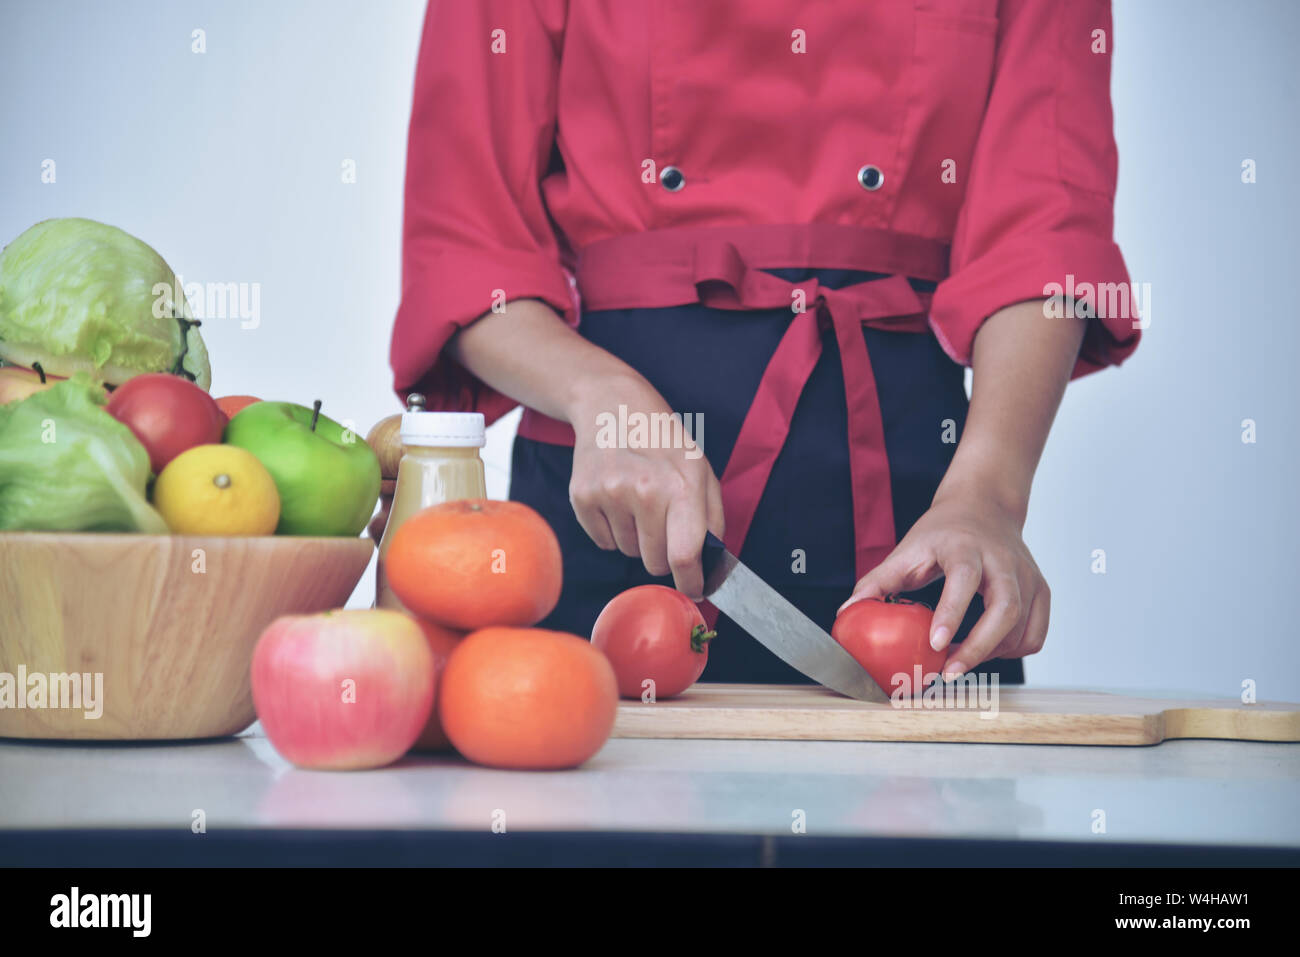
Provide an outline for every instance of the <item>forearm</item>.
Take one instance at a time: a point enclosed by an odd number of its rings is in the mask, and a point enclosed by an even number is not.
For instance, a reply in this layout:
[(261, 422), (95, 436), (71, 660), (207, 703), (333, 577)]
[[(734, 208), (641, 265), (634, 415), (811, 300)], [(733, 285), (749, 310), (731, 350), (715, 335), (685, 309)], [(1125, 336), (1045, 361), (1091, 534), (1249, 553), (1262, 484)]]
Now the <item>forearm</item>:
[(456, 334), (447, 346), (451, 355), (473, 374), (493, 388), (546, 415), (571, 423), (597, 403), (614, 395), (644, 394), (646, 404), (663, 401), (636, 371), (610, 353), (584, 339), (547, 305), (537, 300), (523, 299), (509, 302), (502, 313), (488, 313)]
[(510, 301), (504, 313), (488, 313), (456, 334), (447, 347), (453, 357), (488, 385), (542, 413), (572, 424), (576, 435), (568, 496), (579, 524), (601, 549), (617, 549), (629, 557), (640, 557), (651, 576), (673, 575), (675, 587), (694, 600), (701, 600), (703, 589), (701, 550), (708, 529), (721, 536), (726, 530), (719, 484), (706, 458), (676, 447), (602, 441), (599, 419), (623, 405), (636, 412), (672, 412), (664, 399), (645, 378), (621, 360), (583, 338), (546, 305), (536, 300)]
[(1023, 525), (1033, 476), (1079, 351), (1084, 332), (1084, 322), (1072, 317), (1046, 318), (1041, 300), (1012, 305), (987, 318), (977, 333), (972, 352), (972, 395), (965, 428), (952, 462), (940, 486), (936, 500), (952, 493), (972, 492), (1000, 503)]

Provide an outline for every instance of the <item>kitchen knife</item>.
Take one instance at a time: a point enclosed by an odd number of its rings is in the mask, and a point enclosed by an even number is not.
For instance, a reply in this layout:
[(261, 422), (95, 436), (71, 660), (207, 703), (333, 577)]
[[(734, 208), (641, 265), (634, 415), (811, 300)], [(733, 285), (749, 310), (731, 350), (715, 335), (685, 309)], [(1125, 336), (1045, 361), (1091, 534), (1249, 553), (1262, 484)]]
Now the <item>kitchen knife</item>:
[(806, 676), (831, 689), (852, 698), (887, 704), (891, 699), (875, 682), (864, 668), (829, 635), (731, 554), (720, 540), (710, 532), (706, 536), (702, 557), (705, 580), (704, 597), (779, 658)]

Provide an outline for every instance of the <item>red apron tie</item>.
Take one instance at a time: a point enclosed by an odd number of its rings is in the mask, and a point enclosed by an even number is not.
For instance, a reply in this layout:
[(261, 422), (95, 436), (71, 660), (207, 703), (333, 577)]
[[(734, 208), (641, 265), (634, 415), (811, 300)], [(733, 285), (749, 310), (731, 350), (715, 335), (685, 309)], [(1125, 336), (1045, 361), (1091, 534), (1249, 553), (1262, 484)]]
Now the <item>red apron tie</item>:
[(713, 308), (760, 310), (791, 308), (795, 317), (768, 364), (742, 426), (721, 481), (726, 521), (725, 542), (732, 553), (739, 555), (773, 466), (787, 438), (795, 407), (822, 351), (821, 323), (828, 323), (834, 330), (840, 354), (848, 414), (848, 437), (855, 533), (855, 568), (859, 578), (876, 566), (896, 544), (889, 468), (873, 370), (860, 328), (862, 324), (910, 332), (926, 332), (924, 304), (905, 277), (897, 275), (833, 290), (814, 280), (794, 284), (764, 271), (749, 268), (731, 242), (696, 248), (694, 281), (700, 303)]

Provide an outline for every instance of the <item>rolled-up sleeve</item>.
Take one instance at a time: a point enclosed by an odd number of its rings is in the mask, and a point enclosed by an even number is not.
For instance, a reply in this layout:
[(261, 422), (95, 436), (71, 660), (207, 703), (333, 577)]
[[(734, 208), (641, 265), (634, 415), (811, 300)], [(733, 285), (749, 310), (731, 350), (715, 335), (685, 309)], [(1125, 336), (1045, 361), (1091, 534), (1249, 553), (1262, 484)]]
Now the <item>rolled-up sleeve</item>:
[(931, 325), (944, 350), (956, 361), (968, 366), (977, 329), (988, 316), (1013, 303), (1050, 297), (1062, 290), (1087, 306), (1088, 325), (1072, 378), (1121, 362), (1136, 348), (1140, 335), (1136, 301), (1121, 252), (1113, 240), (1113, 206), (1118, 166), (1110, 96), (1110, 62), (1113, 39), (1110, 6), (1106, 0), (1005, 0), (1001, 5), (995, 73), (953, 239), (949, 277), (939, 284), (932, 302)]
[(428, 409), (483, 412), (490, 422), (518, 404), (479, 381), (443, 350), (453, 334), (504, 301), (532, 298), (544, 301), (571, 322), (576, 322), (574, 298), (539, 186), (550, 164), (555, 140), (556, 85), (565, 14), (564, 3), (521, 0), (431, 0), (426, 13), (416, 73), (408, 143), (404, 209), (401, 298), (392, 332), (390, 362), (399, 398), (414, 390), (425, 394)]

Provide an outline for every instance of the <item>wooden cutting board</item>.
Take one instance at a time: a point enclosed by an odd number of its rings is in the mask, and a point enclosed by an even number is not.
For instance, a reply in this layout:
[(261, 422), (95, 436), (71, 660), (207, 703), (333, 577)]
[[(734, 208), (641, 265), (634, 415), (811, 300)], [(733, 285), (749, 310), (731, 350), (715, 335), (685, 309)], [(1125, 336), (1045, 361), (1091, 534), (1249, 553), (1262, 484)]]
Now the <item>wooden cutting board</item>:
[(613, 736), (629, 738), (685, 738), (959, 742), (1104, 745), (1149, 745), (1176, 738), (1207, 738), (1287, 742), (1300, 741), (1300, 704), (1278, 703), (1243, 704), (1233, 699), (1191, 699), (1134, 696), (1122, 693), (1015, 686), (1001, 687), (982, 705), (905, 709), (853, 700), (818, 686), (698, 684), (677, 698), (650, 703), (621, 701)]

